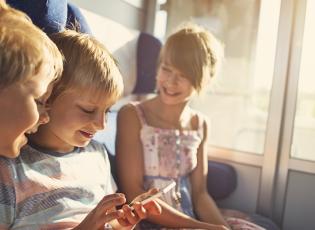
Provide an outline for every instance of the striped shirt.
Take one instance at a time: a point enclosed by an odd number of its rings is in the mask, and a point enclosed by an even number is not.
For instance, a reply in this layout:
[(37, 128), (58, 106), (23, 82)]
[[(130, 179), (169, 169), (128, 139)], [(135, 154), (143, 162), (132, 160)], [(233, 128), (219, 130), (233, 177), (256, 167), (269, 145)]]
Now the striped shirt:
[(115, 192), (117, 188), (110, 172), (110, 165), (106, 150), (103, 146), (95, 141), (91, 141), (88, 146), (81, 148), (77, 148), (73, 151), (65, 154), (61, 153), (45, 151), (36, 147), (26, 146), (22, 151), (20, 156), (15, 159), (9, 159), (0, 157), (0, 229), (29, 229), (33, 230), (40, 229), (67, 229), (72, 228), (82, 221), (85, 217), (98, 203), (104, 196)]

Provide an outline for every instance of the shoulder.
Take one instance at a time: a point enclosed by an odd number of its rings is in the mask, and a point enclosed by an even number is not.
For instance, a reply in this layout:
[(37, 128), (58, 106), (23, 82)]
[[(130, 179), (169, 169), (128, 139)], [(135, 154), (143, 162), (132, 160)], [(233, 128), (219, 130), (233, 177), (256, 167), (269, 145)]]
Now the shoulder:
[(208, 117), (204, 114), (201, 112), (194, 109), (191, 109), (192, 119), (193, 126), (197, 129), (203, 129), (207, 130), (210, 125), (210, 121)]
[(10, 171), (12, 170), (12, 166), (16, 160), (17, 159), (12, 159), (4, 157), (0, 157), (0, 181), (1, 179), (1, 178), (4, 174), (5, 171)]
[(119, 109), (118, 114), (121, 115), (128, 114), (136, 112), (136, 106), (139, 106), (139, 103), (129, 103), (123, 106)]
[(101, 143), (96, 140), (92, 139), (90, 142), (85, 148), (87, 151), (98, 151), (102, 153), (107, 153), (105, 146)]
[(140, 120), (139, 115), (140, 117), (140, 112), (139, 112), (141, 104), (139, 103), (129, 103), (125, 105), (118, 111), (117, 119), (118, 123), (118, 124), (122, 122), (129, 124), (134, 124), (139, 123), (140, 125)]
[[(101, 143), (96, 140), (94, 140), (92, 139), (89, 144), (85, 147), (84, 147), (86, 152), (94, 153), (93, 156), (95, 157), (95, 159), (103, 158), (105, 160), (106, 164), (109, 164), (109, 155), (107, 150), (104, 144)], [(85, 155), (89, 158), (93, 155)], [(99, 163), (101, 163), (100, 161)]]
[(15, 174), (13, 168), (10, 166), (13, 161), (14, 163), (14, 159), (4, 158), (6, 157), (0, 157), (0, 216), (4, 218), (0, 218), (0, 226), (4, 229), (9, 229), (9, 225), (11, 227), (14, 222), (16, 210), (14, 209), (18, 206), (16, 206), (16, 195), (15, 186), (17, 182), (14, 177)]

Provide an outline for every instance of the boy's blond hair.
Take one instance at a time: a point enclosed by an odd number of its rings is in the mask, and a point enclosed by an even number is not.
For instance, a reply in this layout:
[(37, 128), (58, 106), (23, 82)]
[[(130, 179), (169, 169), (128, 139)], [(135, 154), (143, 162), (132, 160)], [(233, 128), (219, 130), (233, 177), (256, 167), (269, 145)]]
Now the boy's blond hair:
[(22, 82), (37, 74), (42, 66), (48, 62), (50, 69), (49, 73), (55, 78), (61, 75), (63, 65), (62, 60), (62, 56), (55, 44), (49, 39), (47, 35), (34, 25), (32, 23), (30, 19), (23, 13), (10, 7), (1, 0), (0, 1), (0, 89), (17, 82)]
[(115, 60), (108, 51), (103, 44), (102, 44), (90, 35), (86, 34), (82, 34), (75, 31), (67, 30), (62, 32), (51, 35), (51, 38), (65, 57), (65, 62), (63, 74), (59, 82), (55, 85), (49, 101), (51, 102), (66, 90), (71, 89), (81, 89), (83, 93), (89, 92), (100, 93), (99, 95), (104, 95), (104, 92), (114, 102), (122, 95), (123, 89), (123, 81)]
[(182, 28), (170, 36), (168, 38), (160, 53), (160, 63), (163, 61), (172, 65), (184, 73), (184, 74), (192, 84), (198, 93), (203, 89), (207, 81), (216, 75), (218, 67), (223, 57), (223, 48), (221, 44), (211, 32), (202, 27), (192, 23), (186, 23)]

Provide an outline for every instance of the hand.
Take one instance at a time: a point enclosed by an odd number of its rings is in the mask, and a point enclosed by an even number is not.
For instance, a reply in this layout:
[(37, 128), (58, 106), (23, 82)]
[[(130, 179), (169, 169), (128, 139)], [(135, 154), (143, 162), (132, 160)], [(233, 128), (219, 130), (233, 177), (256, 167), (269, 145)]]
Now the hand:
[(121, 210), (115, 210), (115, 206), (123, 205), (126, 201), (124, 194), (116, 193), (114, 194), (108, 195), (103, 198), (98, 204), (86, 217), (74, 230), (84, 230), (89, 229), (93, 230), (100, 229), (104, 229), (104, 225), (112, 220), (120, 218), (124, 216), (124, 212)]
[(159, 191), (156, 189), (151, 189), (151, 190), (136, 197), (130, 204), (131, 205), (123, 205), (122, 209), (124, 213), (124, 217), (118, 219), (118, 221), (123, 227), (130, 226), (137, 224), (140, 220), (147, 218), (150, 215), (160, 215), (161, 213), (161, 208), (159, 204), (155, 201), (153, 200), (143, 205), (139, 202), (148, 196), (149, 196), (153, 195)]

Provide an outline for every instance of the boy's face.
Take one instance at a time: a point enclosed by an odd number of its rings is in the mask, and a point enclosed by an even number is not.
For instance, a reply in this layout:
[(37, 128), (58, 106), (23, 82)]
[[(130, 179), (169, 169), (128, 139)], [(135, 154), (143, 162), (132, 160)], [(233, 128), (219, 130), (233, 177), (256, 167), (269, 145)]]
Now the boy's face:
[(45, 133), (44, 136), (47, 136), (49, 140), (44, 140), (48, 145), (51, 150), (61, 152), (68, 152), (72, 150), (74, 146), (79, 147), (86, 146), (91, 140), (96, 132), (105, 128), (106, 120), (106, 114), (111, 106), (114, 102), (114, 100), (104, 93), (99, 93), (91, 90), (87, 92), (83, 92), (83, 90), (75, 89), (65, 91), (54, 100), (50, 106), (49, 114), (50, 116), (50, 122), (43, 129)]
[(26, 133), (31, 133), (36, 132), (38, 125), (49, 122), (49, 118), (44, 108), (43, 108), (46, 100), (49, 96), (51, 90), (48, 90), (50, 82), (53, 80), (52, 77), (48, 77), (48, 72), (49, 68), (44, 64), (37, 75), (29, 77), (25, 82), (18, 82), (11, 85), (0, 91), (0, 126), (1, 130), (0, 137), (0, 155), (11, 158), (18, 157), (21, 147), (27, 143)]

